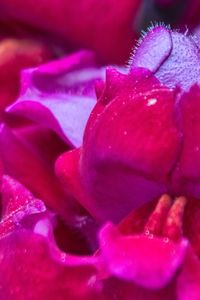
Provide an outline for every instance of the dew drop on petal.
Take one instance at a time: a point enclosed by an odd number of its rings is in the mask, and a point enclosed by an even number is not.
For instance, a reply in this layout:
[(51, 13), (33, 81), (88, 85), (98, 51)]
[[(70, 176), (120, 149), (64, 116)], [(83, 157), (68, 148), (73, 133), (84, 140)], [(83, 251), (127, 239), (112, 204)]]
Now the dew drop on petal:
[(157, 100), (156, 98), (152, 98), (148, 100), (147, 106), (151, 106), (156, 104)]

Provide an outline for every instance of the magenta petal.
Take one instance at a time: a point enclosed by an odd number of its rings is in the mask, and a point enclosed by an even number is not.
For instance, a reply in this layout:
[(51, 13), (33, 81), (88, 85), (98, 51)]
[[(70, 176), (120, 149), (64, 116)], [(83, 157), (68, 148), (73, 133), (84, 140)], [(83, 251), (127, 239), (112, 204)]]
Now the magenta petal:
[(81, 299), (85, 300), (102, 299), (99, 295), (99, 288), (96, 276), (96, 271), (93, 264), (86, 259), (79, 257), (68, 257), (60, 252), (55, 251), (54, 247), (50, 244), (46, 238), (40, 234), (27, 231), (20, 231), (0, 240), (0, 254), (1, 258), (0, 263), (1, 270), (0, 281), (1, 286), (0, 293), (1, 300), (21, 300), (25, 299), (34, 300), (52, 300), (71, 299), (76, 300)]
[(200, 298), (200, 264), (199, 259), (193, 252), (191, 248), (187, 253), (186, 258), (183, 267), (177, 282), (177, 290), (178, 300), (186, 300), (190, 299), (195, 300), (199, 300)]
[(142, 236), (129, 236), (123, 237), (112, 224), (108, 224), (100, 231), (100, 241), (102, 254), (107, 264), (108, 269), (112, 274), (121, 279), (134, 282), (146, 288), (154, 289), (157, 288), (161, 288), (167, 285), (173, 277), (183, 261), (188, 244), (186, 240), (183, 240), (176, 244), (167, 239), (154, 237)]
[(107, 295), (107, 299), (112, 300), (166, 300), (177, 300), (176, 293), (176, 288), (174, 283), (171, 284), (161, 289), (148, 289), (141, 286), (139, 286), (131, 282), (125, 281), (115, 278), (111, 278), (105, 282), (105, 294)]
[(3, 208), (2, 213), (2, 220), (0, 223), (0, 238), (5, 235), (12, 231), (17, 227), (20, 227), (20, 221), (25, 217), (32, 214), (40, 213), (46, 211), (46, 209), (42, 201), (35, 198), (33, 196), (28, 190), (15, 180), (8, 176), (3, 176), (2, 181), (1, 187), (2, 203)]
[(181, 125), (183, 136), (183, 141), (181, 154), (177, 163), (177, 166), (174, 173), (173, 181), (174, 187), (176, 194), (184, 194), (195, 197), (200, 198), (200, 125), (199, 121), (200, 117), (200, 88), (194, 85), (188, 93), (183, 95), (179, 103), (179, 106), (181, 118)]
[(79, 166), (80, 177), (86, 192), (89, 196), (82, 202), (93, 215), (103, 220), (110, 220), (117, 222), (134, 208), (167, 192), (169, 176), (179, 153), (181, 137), (176, 125), (176, 116), (174, 108), (176, 99), (176, 92), (169, 90), (160, 84), (156, 79), (143, 69), (132, 70), (129, 75), (125, 76), (124, 84), (117, 96), (105, 105), (103, 97), (99, 99), (91, 115), (86, 128)]
[(3, 207), (2, 218), (7, 217), (7, 215), (12, 214), (12, 216), (14, 211), (16, 214), (25, 207), (29, 207), (29, 211), (25, 213), (28, 214), (32, 214), (36, 212), (41, 212), (45, 210), (46, 210), (44, 205), (43, 202), (33, 197), (33, 195), (18, 182), (7, 175), (4, 175), (2, 179), (1, 188), (2, 199)]
[(69, 204), (61, 188), (57, 179), (53, 173), (53, 169), (47, 164), (44, 158), (39, 155), (34, 149), (30, 147), (26, 140), (15, 132), (5, 126), (2, 126), (0, 132), (0, 154), (4, 169), (4, 172), (15, 178), (27, 187), (39, 198), (44, 200), (47, 205), (66, 218), (71, 218), (70, 214), (71, 208), (70, 210)]
[(14, 300), (19, 299), (40, 300), (53, 299), (51, 300), (70, 299), (83, 299), (87, 300), (98, 299), (100, 287), (96, 277), (97, 273), (96, 266), (99, 258), (72, 256), (68, 255), (60, 251), (56, 246), (53, 235), (52, 220), (42, 201), (34, 198), (32, 194), (19, 183), (8, 176), (3, 177), (1, 192), (3, 203), (3, 217), (0, 223), (0, 266), (1, 270), (0, 281), (0, 298), (3, 300)]
[[(59, 154), (63, 153), (64, 151), (68, 150), (68, 148), (66, 144), (51, 130), (47, 128), (37, 124), (30, 122), (32, 123), (25, 124), (22, 126), (17, 127), (18, 123), (18, 121), (14, 122), (13, 126), (10, 124), (14, 133), (23, 140), (27, 142), (26, 143), (35, 153), (39, 157), (48, 164), (49, 168), (53, 170), (55, 161)], [(13, 117), (12, 120), (13, 122)]]
[(62, 59), (41, 66), (37, 68), (24, 71), (22, 78), (22, 92), (17, 102), (10, 106), (7, 111), (30, 119), (46, 127), (51, 129), (55, 132), (66, 142), (74, 146), (80, 146), (82, 142), (82, 138), (85, 125), (92, 109), (96, 101), (94, 83), (98, 80), (103, 78), (103, 69), (98, 68), (93, 53), (82, 51)]

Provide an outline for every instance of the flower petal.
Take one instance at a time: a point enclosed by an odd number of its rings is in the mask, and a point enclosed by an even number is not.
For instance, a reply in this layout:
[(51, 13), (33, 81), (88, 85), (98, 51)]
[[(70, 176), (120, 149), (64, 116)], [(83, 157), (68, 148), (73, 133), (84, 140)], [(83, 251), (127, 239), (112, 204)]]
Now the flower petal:
[(97, 272), (96, 266), (99, 258), (75, 256), (68, 255), (60, 251), (55, 243), (52, 224), (52, 215), (47, 211), (45, 206), (42, 201), (37, 199), (19, 183), (8, 176), (3, 176), (1, 191), (3, 203), (3, 216), (0, 225), (0, 266), (2, 271), (0, 277), (0, 298), (4, 300), (19, 299), (43, 300), (48, 299), (56, 300), (64, 299), (64, 297), (71, 299), (84, 299), (91, 300), (95, 298), (99, 299), (99, 292), (101, 288), (96, 278)]
[(183, 141), (182, 148), (179, 159), (173, 176), (173, 180), (174, 190), (176, 194), (185, 194), (186, 196), (199, 198), (200, 194), (200, 171), (199, 173), (200, 165), (200, 127), (199, 123), (200, 113), (200, 106), (199, 102), (200, 98), (200, 88), (197, 86), (193, 86), (189, 92), (184, 95), (179, 102), (178, 108), (181, 116), (180, 125), (182, 131), (183, 137)]
[(199, 260), (194, 254), (190, 248), (186, 256), (185, 262), (183, 266), (182, 271), (180, 274), (178, 278), (177, 287), (177, 292), (178, 300), (188, 300), (186, 299), (198, 300), (200, 297), (200, 284), (199, 286), (200, 278), (200, 265)]
[(94, 84), (96, 80), (103, 78), (103, 69), (97, 68), (93, 54), (86, 51), (82, 51), (56, 61), (40, 66), (37, 68), (24, 71), (22, 78), (22, 88), (21, 95), (17, 101), (6, 110), (9, 112), (21, 116), (26, 117), (46, 127), (51, 129), (55, 132), (67, 143), (78, 147), (82, 142), (82, 137), (84, 128), (90, 113), (96, 101), (95, 96)]
[(171, 54), (172, 48), (172, 40), (171, 36), (170, 31), (169, 29), (164, 27), (165, 26), (156, 26), (156, 27), (149, 31), (141, 40), (138, 47), (133, 55), (133, 56), (131, 64), (131, 68), (140, 67), (144, 67), (148, 69), (153, 72), (156, 72), (169, 56)]
[(4, 172), (15, 178), (30, 189), (38, 198), (43, 199), (48, 206), (52, 208), (63, 216), (67, 219), (71, 217), (69, 212), (70, 210), (68, 203), (67, 198), (59, 184), (56, 178), (50, 165), (48, 165), (44, 158), (39, 155), (23, 138), (24, 137), (19, 135), (8, 127), (4, 126), (1, 127), (0, 134), (0, 154), (4, 169)]
[(155, 236), (130, 236), (122, 237), (113, 225), (108, 224), (100, 231), (100, 244), (102, 254), (107, 264), (109, 271), (115, 276), (124, 280), (131, 281), (146, 288), (155, 289), (155, 288), (159, 289), (167, 285), (173, 277), (183, 261), (188, 244), (186, 240), (183, 240), (176, 244), (167, 239), (154, 237)]
[[(128, 74), (125, 78), (123, 87), (116, 97), (110, 101), (107, 105), (103, 105), (100, 99), (92, 113), (86, 128), (79, 166), (80, 177), (81, 183), (85, 191), (88, 196), (80, 200), (83, 205), (96, 217), (105, 220), (112, 220), (117, 222), (134, 208), (154, 199), (167, 191), (168, 179), (179, 152), (180, 146), (181, 136), (176, 126), (176, 117), (174, 109), (175, 105), (176, 93), (169, 90), (158, 83), (155, 78), (151, 77), (148, 72), (140, 69)], [(62, 168), (66, 168), (67, 160), (64, 167)]]
[(36, 6), (34, 2), (27, 0), (25, 4), (18, 0), (2, 0), (1, 5), (3, 14), (2, 19), (14, 19), (47, 31), (68, 43), (69, 42), (73, 45), (77, 45), (82, 47), (92, 49), (103, 59), (116, 63), (122, 63), (128, 56), (131, 50), (135, 34), (133, 27), (133, 21), (141, 2), (140, 0), (126, 0), (115, 3), (113, 0), (103, 0), (99, 2), (95, 0), (85, 1), (83, 0), (76, 2), (61, 0), (52, 1), (50, 6), (48, 0), (41, 0), (40, 5)]
[(19, 183), (8, 176), (3, 175), (1, 186), (2, 202), (3, 209), (2, 216), (2, 220), (0, 223), (0, 238), (12, 231), (17, 227), (19, 227), (20, 222), (25, 216), (33, 214), (40, 213), (46, 211), (46, 209), (42, 201), (37, 199), (33, 197), (31, 193), (27, 190)]
[(35, 66), (50, 59), (52, 55), (45, 45), (43, 43), (30, 40), (25, 40), (23, 39), (19, 40), (9, 38), (11, 39), (3, 39), (0, 43), (0, 94), (1, 98), (0, 105), (0, 114), (2, 115), (3, 111), (8, 104), (15, 100), (19, 93), (20, 85), (20, 71), (25, 68)]
[(189, 90), (192, 85), (200, 82), (200, 58), (199, 49), (191, 37), (165, 28), (164, 26), (156, 26), (147, 33), (141, 42), (133, 57), (131, 65), (133, 67), (141, 67), (148, 68), (153, 71), (155, 75), (160, 81), (162, 83), (166, 85), (170, 88), (174, 88), (178, 85), (184, 90)]

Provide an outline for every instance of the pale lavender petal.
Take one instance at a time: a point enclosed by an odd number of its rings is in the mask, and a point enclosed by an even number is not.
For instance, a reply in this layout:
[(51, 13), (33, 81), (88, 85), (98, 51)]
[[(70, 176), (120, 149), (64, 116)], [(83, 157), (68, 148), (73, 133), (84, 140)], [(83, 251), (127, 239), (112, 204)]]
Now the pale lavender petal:
[(99, 68), (95, 62), (95, 58), (93, 54), (87, 51), (83, 51), (47, 64), (34, 69), (29, 69), (24, 71), (21, 78), (22, 84), (22, 88), (21, 95), (17, 101), (7, 109), (7, 112), (13, 113), (30, 119), (51, 129), (59, 135), (65, 142), (74, 146), (79, 146), (82, 142), (83, 131), (88, 118), (96, 102), (95, 90), (94, 87), (96, 81), (102, 79), (104, 75), (103, 68)]

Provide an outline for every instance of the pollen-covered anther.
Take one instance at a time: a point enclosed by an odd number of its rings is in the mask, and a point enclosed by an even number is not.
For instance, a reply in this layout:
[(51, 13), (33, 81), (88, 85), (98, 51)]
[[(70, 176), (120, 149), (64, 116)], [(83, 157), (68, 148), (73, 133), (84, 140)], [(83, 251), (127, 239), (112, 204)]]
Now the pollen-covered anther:
[(163, 195), (162, 195), (157, 204), (154, 210), (150, 216), (146, 224), (144, 231), (155, 235), (162, 235), (162, 231), (164, 223), (166, 220), (166, 218), (172, 204), (172, 200), (170, 196), (166, 194), (165, 194)]
[(162, 235), (167, 237), (172, 240), (176, 241), (180, 239), (182, 236), (182, 224), (183, 216), (187, 200), (185, 197), (181, 196), (181, 197), (176, 198), (168, 213), (163, 229)]
[(174, 241), (179, 240), (182, 236), (182, 220), (187, 199), (182, 196), (177, 198), (173, 201), (169, 195), (165, 194), (161, 196), (155, 208), (151, 214), (146, 224), (144, 229), (144, 233), (147, 234), (166, 237)]

